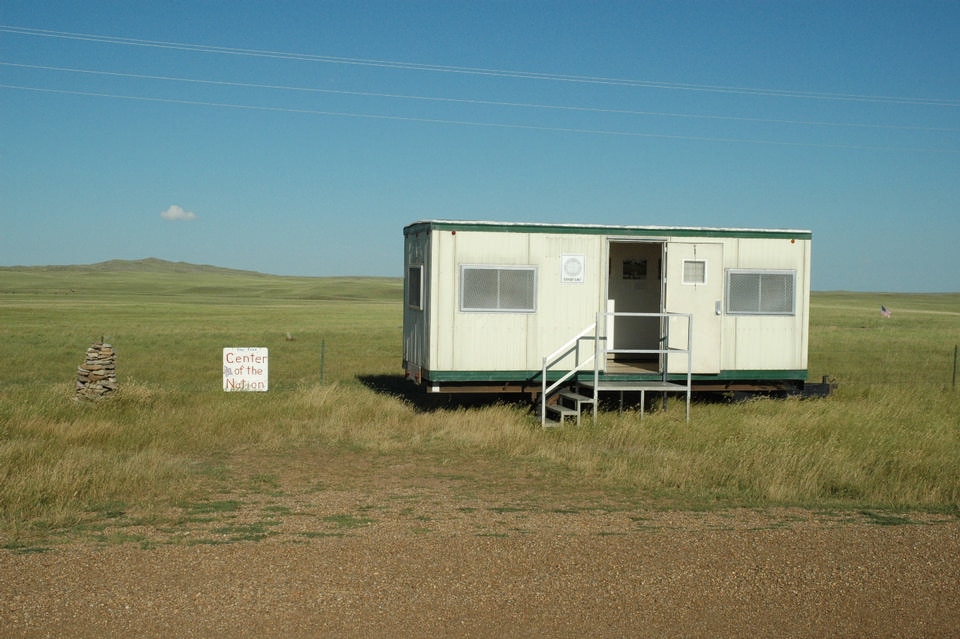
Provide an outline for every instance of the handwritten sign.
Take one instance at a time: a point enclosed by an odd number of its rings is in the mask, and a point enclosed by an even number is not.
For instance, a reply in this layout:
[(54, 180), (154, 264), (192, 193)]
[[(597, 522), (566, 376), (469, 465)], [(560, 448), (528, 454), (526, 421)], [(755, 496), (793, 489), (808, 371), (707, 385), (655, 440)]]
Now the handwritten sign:
[(268, 349), (261, 347), (234, 347), (223, 349), (223, 391), (268, 391)]

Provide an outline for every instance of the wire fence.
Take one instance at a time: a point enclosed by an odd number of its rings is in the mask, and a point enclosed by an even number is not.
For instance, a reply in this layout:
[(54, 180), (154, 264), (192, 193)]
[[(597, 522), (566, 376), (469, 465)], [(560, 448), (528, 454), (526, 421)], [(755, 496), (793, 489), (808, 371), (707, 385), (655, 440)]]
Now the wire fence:
[(930, 387), (956, 390), (960, 371), (960, 345), (954, 344), (920, 349), (889, 347), (866, 351), (862, 348), (833, 348), (828, 351), (810, 352), (809, 379), (820, 379), (825, 374), (842, 386), (860, 387), (875, 386)]

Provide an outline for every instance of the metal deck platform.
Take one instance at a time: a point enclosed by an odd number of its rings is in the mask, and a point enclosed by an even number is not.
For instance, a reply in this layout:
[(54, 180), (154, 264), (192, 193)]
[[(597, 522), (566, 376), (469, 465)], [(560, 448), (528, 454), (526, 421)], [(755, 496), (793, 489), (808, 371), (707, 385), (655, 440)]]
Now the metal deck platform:
[[(634, 313), (598, 312), (594, 323), (585, 328), (549, 355), (544, 356), (541, 374), (540, 414), (542, 427), (547, 427), (548, 404), (551, 411), (560, 414), (559, 424), (565, 417), (574, 415), (564, 404), (554, 405), (550, 400), (566, 386), (579, 386), (591, 392), (593, 402), (577, 402), (575, 409), (578, 424), (582, 404), (591, 403), (595, 420), (597, 415), (599, 393), (619, 392), (622, 409), (624, 392), (637, 392), (641, 393), (641, 403), (645, 402), (645, 392), (664, 392), (664, 402), (668, 392), (683, 392), (686, 396), (686, 422), (690, 420), (690, 408), (692, 369), (692, 313)], [(648, 317), (659, 318), (666, 328), (658, 343), (659, 347), (651, 349), (610, 349), (610, 337), (600, 328), (608, 326), (613, 317)], [(686, 348), (670, 347), (669, 319), (685, 320)], [(668, 358), (680, 355), (685, 359), (685, 384), (668, 381)], [(548, 384), (548, 370), (569, 358), (575, 358), (574, 366), (565, 371), (556, 381)], [(581, 352), (580, 341), (593, 342), (592, 354)], [(652, 374), (660, 375), (660, 379), (649, 379)], [(650, 365), (657, 361), (656, 369)]]
[[(641, 397), (641, 406), (645, 406), (645, 395), (647, 391), (665, 393), (669, 392), (688, 393), (689, 389), (688, 385), (661, 381), (634, 381), (600, 380), (595, 387), (599, 393), (620, 392), (620, 407), (623, 408), (623, 397), (626, 392), (639, 392)], [(587, 389), (594, 390), (594, 383), (590, 381), (580, 381), (580, 385)], [(689, 419), (689, 404), (686, 415)], [(641, 420), (644, 412), (641, 410)]]

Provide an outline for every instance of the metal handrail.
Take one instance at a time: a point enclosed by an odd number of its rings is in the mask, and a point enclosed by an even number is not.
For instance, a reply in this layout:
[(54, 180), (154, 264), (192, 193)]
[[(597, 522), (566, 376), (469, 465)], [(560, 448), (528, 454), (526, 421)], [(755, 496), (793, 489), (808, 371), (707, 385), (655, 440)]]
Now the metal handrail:
[[(548, 395), (558, 388), (580, 370), (584, 370), (586, 365), (595, 361), (595, 357), (588, 358), (582, 362), (579, 361), (579, 342), (591, 332), (595, 332), (596, 324), (588, 326), (562, 346), (543, 358), (541, 377), (542, 388), (541, 397), (541, 427), (546, 424), (546, 404)], [(547, 373), (550, 366), (558, 362), (575, 350), (578, 356), (574, 366), (556, 381), (548, 386), (547, 381)]]
[[(546, 425), (546, 409), (548, 396), (589, 364), (593, 363), (593, 419), (596, 420), (599, 396), (599, 375), (608, 353), (651, 354), (664, 354), (661, 374), (663, 383), (668, 382), (670, 354), (687, 354), (686, 378), (686, 417), (689, 422), (692, 379), (692, 313), (657, 313), (597, 312), (596, 322), (587, 327), (563, 345), (543, 358), (541, 374), (541, 427)], [(668, 320), (663, 322), (664, 333), (659, 340), (660, 348), (652, 349), (611, 349), (607, 347), (608, 335), (600, 328), (606, 326), (607, 319), (612, 317), (655, 317)], [(685, 318), (687, 323), (687, 345), (685, 349), (669, 348), (669, 320), (674, 317)], [(573, 367), (552, 383), (548, 384), (547, 374), (550, 368), (575, 350), (578, 355)], [(588, 336), (593, 331), (594, 354), (581, 362), (579, 358), (579, 342)]]
[[(597, 320), (595, 324), (598, 328), (597, 341), (595, 354), (593, 412), (593, 418), (596, 419), (597, 407), (599, 392), (599, 376), (601, 355), (599, 327), (608, 317), (656, 317), (668, 320), (673, 317), (685, 318), (687, 322), (687, 345), (685, 349), (669, 348), (669, 321), (663, 322), (664, 332), (658, 341), (663, 347), (656, 349), (603, 349), (603, 362), (609, 353), (650, 354), (661, 354), (665, 355), (662, 367), (662, 381), (667, 383), (669, 372), (669, 354), (677, 354), (686, 353), (687, 357), (686, 376), (686, 418), (689, 422), (692, 379), (692, 323), (693, 315), (689, 313), (676, 313), (672, 312), (656, 313), (622, 312), (602, 312), (597, 312)], [(606, 343), (605, 335), (602, 341)]]

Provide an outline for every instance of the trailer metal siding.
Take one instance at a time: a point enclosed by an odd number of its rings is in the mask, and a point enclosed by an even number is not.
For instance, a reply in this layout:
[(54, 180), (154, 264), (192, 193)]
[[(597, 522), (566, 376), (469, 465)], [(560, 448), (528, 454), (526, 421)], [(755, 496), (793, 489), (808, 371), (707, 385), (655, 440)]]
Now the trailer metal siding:
[[(700, 338), (711, 342), (698, 344), (697, 319), (694, 323), (694, 353), (715, 348), (719, 364), (706, 373), (694, 369), (697, 379), (806, 379), (810, 276), (811, 231), (806, 230), (527, 224), (439, 220), (415, 222), (404, 229), (406, 265), (423, 263), (423, 309), (404, 307), (404, 364), (409, 375), (422, 373), (432, 381), (487, 382), (528, 380), (538, 375), (543, 357), (596, 320), (596, 312), (607, 309), (607, 297), (620, 286), (652, 291), (661, 285), (658, 281), (620, 282), (619, 261), (611, 259), (612, 247), (646, 246), (650, 259), (665, 246), (719, 246), (722, 263), (718, 276), (725, 279), (718, 300), (708, 300), (710, 310), (718, 303), (722, 311), (700, 321), (718, 321), (718, 332), (701, 331)], [(535, 309), (529, 312), (478, 311), (461, 309), (460, 275), (462, 266), (531, 267), (536, 269)], [(795, 272), (793, 315), (737, 315), (726, 312), (726, 277), (731, 268)], [(583, 256), (583, 281), (562, 281), (560, 256)], [(662, 285), (666, 303), (678, 277), (674, 271)]]
[[(434, 306), (433, 331), (441, 348), (434, 349), (428, 366), (433, 370), (523, 370), (540, 368), (542, 356), (570, 337), (570, 326), (585, 326), (592, 322), (601, 296), (600, 280), (597, 276), (602, 266), (602, 238), (591, 236), (567, 236), (536, 234), (505, 234), (480, 231), (454, 233), (443, 229), (432, 232), (433, 245), (437, 247), (433, 269), (437, 273), (435, 297), (446, 302)], [(536, 312), (489, 312), (460, 310), (460, 268), (464, 265), (536, 267)], [(584, 254), (586, 274), (583, 283), (561, 283), (559, 255), (568, 254)]]

